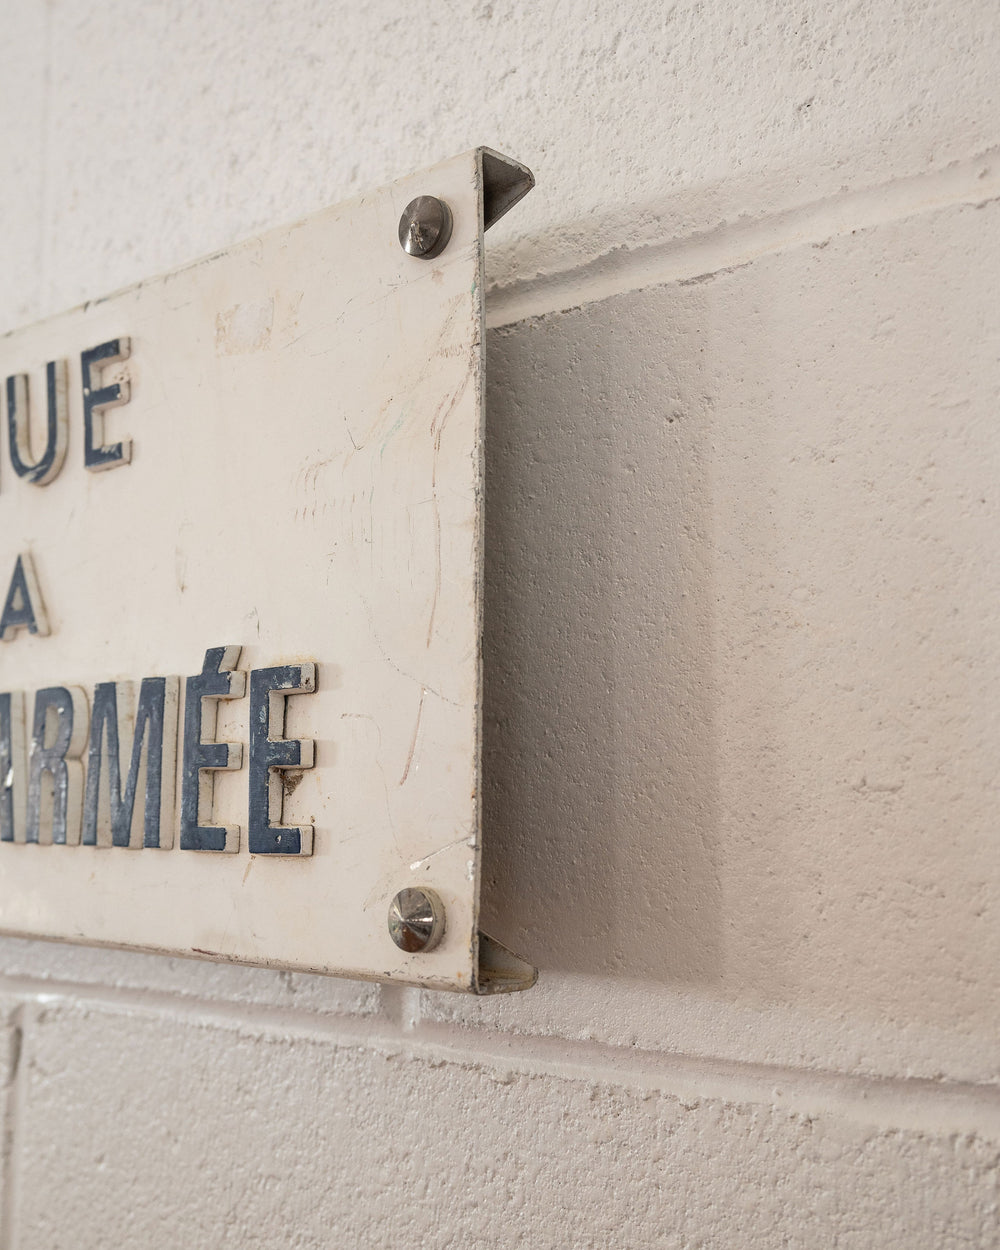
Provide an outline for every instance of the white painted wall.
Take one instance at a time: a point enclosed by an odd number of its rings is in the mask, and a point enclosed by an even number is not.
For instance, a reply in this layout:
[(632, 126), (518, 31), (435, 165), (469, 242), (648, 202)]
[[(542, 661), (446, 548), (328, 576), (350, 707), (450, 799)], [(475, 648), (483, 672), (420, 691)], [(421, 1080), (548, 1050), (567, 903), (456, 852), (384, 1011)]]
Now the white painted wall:
[(399, 4), (7, 0), (0, 80), (0, 327), (15, 328), (484, 141), (531, 164), (539, 189), (493, 232), (490, 336), (487, 927), (540, 964), (540, 985), (522, 997), (483, 1001), (13, 940), (0, 942), (7, 1084), (0, 1248), (112, 1247), (938, 1247), (999, 1245), (997, 744), (1000, 716), (1000, 571), (997, 560), (1000, 229), (1000, 18), (991, 0), (783, 4), (760, 0)]

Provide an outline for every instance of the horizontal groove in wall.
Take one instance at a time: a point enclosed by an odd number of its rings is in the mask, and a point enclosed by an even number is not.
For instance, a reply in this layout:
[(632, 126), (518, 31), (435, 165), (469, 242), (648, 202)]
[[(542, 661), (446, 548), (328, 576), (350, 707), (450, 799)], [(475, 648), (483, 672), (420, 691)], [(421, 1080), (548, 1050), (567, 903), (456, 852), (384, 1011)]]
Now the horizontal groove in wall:
[(716, 1060), (585, 1041), (517, 1034), (409, 1019), (407, 1011), (393, 1011), (394, 1018), (330, 1014), (202, 999), (167, 993), (58, 983), (22, 978), (0, 978), (0, 995), (30, 1003), (40, 1012), (47, 1004), (70, 1010), (91, 1008), (114, 1014), (236, 1031), (245, 1034), (351, 1048), (480, 1070), (505, 1083), (518, 1076), (579, 1081), (615, 1086), (641, 1094), (659, 1094), (692, 1106), (702, 1101), (774, 1107), (790, 1115), (839, 1117), (887, 1131), (909, 1131), (942, 1135), (972, 1134), (1000, 1141), (1000, 1086), (911, 1078), (870, 1078), (828, 1071)]
[(487, 299), (487, 326), (493, 329), (656, 285), (704, 280), (742, 267), (759, 258), (804, 245), (815, 244), (949, 206), (981, 205), (1000, 196), (1000, 148), (992, 150), (941, 169), (830, 197), (806, 205), (751, 220), (736, 221), (707, 232), (631, 248), (618, 248), (581, 266), (489, 288)]

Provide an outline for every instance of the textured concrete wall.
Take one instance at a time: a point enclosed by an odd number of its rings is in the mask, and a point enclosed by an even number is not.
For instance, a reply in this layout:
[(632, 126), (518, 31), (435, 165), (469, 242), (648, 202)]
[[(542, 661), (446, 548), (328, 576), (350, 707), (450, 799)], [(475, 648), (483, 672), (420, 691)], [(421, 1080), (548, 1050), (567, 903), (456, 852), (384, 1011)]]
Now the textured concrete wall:
[(540, 984), (527, 995), (483, 1001), (6, 939), (0, 942), (0, 1064), (5, 1080), (0, 1248), (232, 1246), (956, 1247), (998, 1245), (1000, 886), (996, 809), (1000, 684), (1000, 565), (996, 558), (1000, 357), (1000, 18), (991, 0), (781, 4), (758, 0), (508, 3), (370, 4), (8, 1), (0, 80), (0, 329), (55, 312), (484, 141), (532, 165), (539, 188), (493, 232), (489, 405), (487, 927), (540, 965)]

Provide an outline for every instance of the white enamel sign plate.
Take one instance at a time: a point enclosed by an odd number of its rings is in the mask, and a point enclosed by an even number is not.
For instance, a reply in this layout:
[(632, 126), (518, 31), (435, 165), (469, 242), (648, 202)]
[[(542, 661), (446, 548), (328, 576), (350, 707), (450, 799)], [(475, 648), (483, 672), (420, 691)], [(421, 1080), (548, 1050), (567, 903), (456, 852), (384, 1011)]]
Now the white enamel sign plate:
[[(484, 170), (487, 221), (531, 186), (524, 169), (481, 150), (181, 270), (0, 339), (7, 430), (0, 458), (0, 693), (0, 929), (6, 932), (465, 990), (515, 988), (530, 982), (530, 970), (477, 933), (479, 856), (480, 660), (482, 553), (482, 257)], [(434, 950), (406, 954), (390, 940), (386, 914), (396, 892), (414, 886), (436, 891), (445, 912), (444, 936)], [(435, 260), (406, 255), (396, 237), (400, 214), (420, 194), (442, 198), (453, 212), (452, 240)]]

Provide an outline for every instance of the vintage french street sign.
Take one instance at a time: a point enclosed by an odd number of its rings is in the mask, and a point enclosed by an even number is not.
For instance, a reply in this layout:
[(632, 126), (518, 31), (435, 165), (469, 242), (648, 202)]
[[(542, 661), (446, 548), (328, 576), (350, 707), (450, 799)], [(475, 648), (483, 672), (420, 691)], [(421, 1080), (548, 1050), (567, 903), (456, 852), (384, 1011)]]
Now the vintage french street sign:
[[(483, 230), (532, 186), (524, 167), (482, 148), (388, 187), (0, 340), (5, 426), (0, 469), (0, 932), (471, 991), (523, 988), (533, 980), (531, 967), (479, 934), (481, 629), (483, 538)], [(433, 941), (400, 939), (400, 892), (433, 902)], [(432, 248), (404, 212), (417, 197), (433, 196), (449, 221)]]

